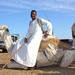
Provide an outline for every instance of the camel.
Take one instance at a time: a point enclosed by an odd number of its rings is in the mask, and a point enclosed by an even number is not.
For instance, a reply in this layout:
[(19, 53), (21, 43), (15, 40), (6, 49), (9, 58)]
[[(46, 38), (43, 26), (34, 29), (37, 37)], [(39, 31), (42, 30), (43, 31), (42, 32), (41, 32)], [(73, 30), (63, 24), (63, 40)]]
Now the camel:
[[(64, 48), (59, 47), (59, 48), (47, 39), (51, 39), (50, 38), (54, 39), (56, 37), (52, 37), (48, 36), (50, 37), (44, 38), (43, 39), (41, 42), (38, 54), (36, 62), (36, 66), (38, 67), (47, 66), (55, 64), (59, 64), (61, 68), (62, 67), (66, 67), (70, 65), (75, 59), (75, 50), (68, 50), (72, 48), (68, 46), (70, 48), (68, 49), (67, 47), (65, 51)], [(6, 48), (9, 54), (11, 54), (13, 48), (15, 44), (13, 42), (11, 38), (10, 32), (6, 30), (4, 30), (0, 30), (0, 37), (4, 42), (6, 46)], [(20, 63), (19, 66), (15, 67), (16, 68), (20, 68), (18, 67), (25, 68), (23, 66), (21, 67)], [(3, 29), (3, 27), (5, 28), (9, 28), (6, 26), (4, 26), (1, 28)], [(7, 68), (13, 68), (11, 67), (7, 66), (9, 67)], [(62, 44), (61, 44), (59, 45), (64, 45)], [(8, 64), (9, 65), (11, 62)], [(14, 64), (13, 67), (14, 69)]]
[(72, 32), (73, 44), (73, 48), (75, 48), (75, 23), (73, 23), (72, 28)]

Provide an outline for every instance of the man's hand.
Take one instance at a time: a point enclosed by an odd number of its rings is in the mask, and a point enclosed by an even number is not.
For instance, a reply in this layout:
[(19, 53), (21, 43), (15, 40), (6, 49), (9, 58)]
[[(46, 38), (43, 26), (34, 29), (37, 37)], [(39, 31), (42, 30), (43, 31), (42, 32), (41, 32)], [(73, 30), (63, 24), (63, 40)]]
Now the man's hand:
[(47, 38), (48, 34), (44, 34), (44, 37)]
[(25, 38), (24, 41), (26, 44), (28, 42), (28, 38)]
[(46, 39), (48, 35), (47, 32), (48, 31), (43, 31), (44, 36)]

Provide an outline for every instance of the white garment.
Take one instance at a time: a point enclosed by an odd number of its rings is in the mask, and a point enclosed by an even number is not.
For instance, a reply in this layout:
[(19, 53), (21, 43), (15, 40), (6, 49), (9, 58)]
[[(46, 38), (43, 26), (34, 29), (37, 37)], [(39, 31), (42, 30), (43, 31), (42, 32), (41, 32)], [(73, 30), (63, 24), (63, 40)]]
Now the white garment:
[[(27, 34), (26, 37), (29, 38), (28, 43), (25, 44), (19, 51), (13, 59), (17, 62), (21, 64), (29, 67), (33, 67), (35, 65), (38, 52), (38, 51), (40, 44), (40, 43), (42, 39), (43, 34), (40, 26), (37, 21), (37, 19), (33, 20), (35, 21), (30, 22), (29, 29)], [(41, 18), (42, 24), (46, 24), (47, 25), (48, 33), (48, 34), (52, 35), (52, 27), (51, 23)], [(18, 50), (16, 49), (20, 49), (19, 48), (24, 42), (24, 38), (20, 40), (19, 40), (14, 47), (12, 51), (12, 55)]]

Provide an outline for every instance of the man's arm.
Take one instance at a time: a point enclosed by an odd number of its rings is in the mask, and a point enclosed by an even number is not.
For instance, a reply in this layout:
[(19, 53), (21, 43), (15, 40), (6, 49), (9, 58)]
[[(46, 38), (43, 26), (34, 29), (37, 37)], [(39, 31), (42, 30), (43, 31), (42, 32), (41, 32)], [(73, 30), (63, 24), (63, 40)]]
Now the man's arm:
[(44, 31), (45, 36), (50, 35), (52, 35), (52, 26), (51, 22), (48, 21), (41, 18), (40, 17), (42, 24), (42, 25), (46, 25), (47, 27), (47, 29), (48, 30)]
[(29, 26), (28, 31), (24, 40), (25, 43), (27, 43), (29, 38), (30, 38), (32, 34), (31, 34), (30, 30), (31, 28), (31, 24), (30, 26), (31, 22), (30, 22)]

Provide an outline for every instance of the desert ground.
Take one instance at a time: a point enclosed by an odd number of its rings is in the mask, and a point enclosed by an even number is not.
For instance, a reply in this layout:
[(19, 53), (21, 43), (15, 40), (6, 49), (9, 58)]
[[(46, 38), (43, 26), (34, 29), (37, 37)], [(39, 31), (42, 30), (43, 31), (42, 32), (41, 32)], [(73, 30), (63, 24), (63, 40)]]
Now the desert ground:
[[(70, 66), (66, 68), (62, 68), (57, 65), (55, 65), (44, 67), (38, 68), (34, 70), (30, 70), (18, 69), (8, 69), (6, 68), (2, 70), (0, 68), (0, 75), (75, 75), (75, 62), (73, 62)], [(8, 59), (8, 58), (11, 56), (7, 53), (0, 52), (0, 67), (4, 64), (5, 64)]]

